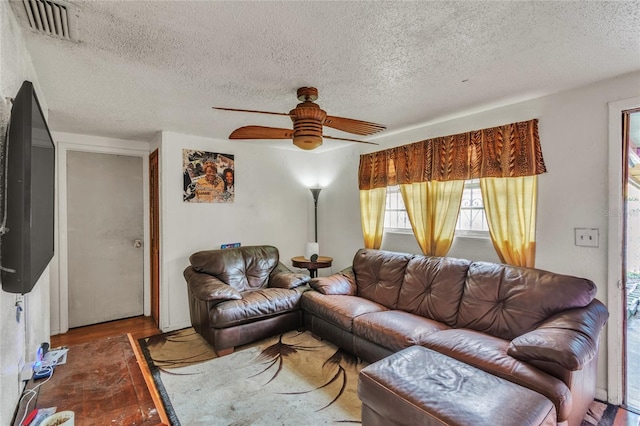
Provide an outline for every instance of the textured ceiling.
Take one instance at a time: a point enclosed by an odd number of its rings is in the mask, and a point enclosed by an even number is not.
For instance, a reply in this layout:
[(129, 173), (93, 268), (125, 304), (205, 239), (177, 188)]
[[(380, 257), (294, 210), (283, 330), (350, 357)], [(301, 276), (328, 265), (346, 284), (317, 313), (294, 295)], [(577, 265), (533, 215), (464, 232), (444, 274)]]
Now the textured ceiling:
[[(68, 1), (76, 7), (79, 42), (65, 41), (29, 29), (22, 1), (12, 1), (13, 9), (20, 21), (48, 105), (51, 130), (147, 141), (160, 130), (225, 139), (233, 129), (247, 124), (291, 127), (288, 117), (211, 110), (215, 106), (287, 112), (297, 104), (296, 88), (309, 85), (319, 88), (319, 104), (328, 114), (382, 123), (388, 127), (387, 133), (416, 126), (454, 114), (538, 97), (640, 69), (640, 1), (587, 2), (553, 1), (539, 2), (347, 2), (335, 1), (283, 2), (143, 1)], [(260, 141), (271, 146), (292, 147), (291, 142)], [(324, 133), (340, 137), (354, 137), (329, 128)], [(325, 149), (342, 146), (344, 142), (325, 141)]]

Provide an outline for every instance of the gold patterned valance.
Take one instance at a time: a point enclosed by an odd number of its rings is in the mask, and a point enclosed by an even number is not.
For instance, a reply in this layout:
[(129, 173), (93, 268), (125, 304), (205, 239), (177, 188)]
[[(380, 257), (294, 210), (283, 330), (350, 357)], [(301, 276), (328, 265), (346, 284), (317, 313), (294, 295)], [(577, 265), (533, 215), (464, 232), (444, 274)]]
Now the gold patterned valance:
[(449, 136), (439, 137), (371, 153), (361, 155), (359, 169), (359, 188), (363, 190), (416, 182), (462, 180), (486, 177), (515, 177), (536, 175), (546, 172), (538, 134), (538, 119), (515, 123)]

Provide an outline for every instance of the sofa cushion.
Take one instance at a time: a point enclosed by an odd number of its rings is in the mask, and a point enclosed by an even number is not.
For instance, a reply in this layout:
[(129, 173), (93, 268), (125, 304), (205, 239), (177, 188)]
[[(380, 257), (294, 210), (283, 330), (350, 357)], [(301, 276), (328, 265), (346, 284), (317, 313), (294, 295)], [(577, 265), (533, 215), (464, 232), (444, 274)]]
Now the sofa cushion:
[(531, 389), (547, 397), (553, 402), (557, 409), (559, 422), (565, 421), (571, 412), (572, 398), (569, 388), (559, 379), (550, 375), (527, 363), (516, 359), (506, 354), (509, 341), (471, 330), (459, 329), (450, 329), (433, 333), (425, 337), (424, 346), (507, 380)]
[(387, 308), (374, 302), (356, 296), (338, 295), (324, 295), (315, 291), (307, 291), (302, 299), (301, 306), (305, 311), (322, 319), (348, 332), (352, 331), (354, 318), (367, 313), (387, 310)]
[(471, 261), (460, 259), (444, 257), (415, 256), (408, 263), (405, 273), (404, 281), (400, 290), (397, 308), (412, 313), (444, 323), (451, 327), (455, 325), (459, 306), (463, 291), (466, 277)]
[(414, 256), (410, 254), (389, 252), (379, 250), (367, 249), (360, 249), (354, 257), (353, 266), (359, 296), (383, 305), (390, 309), (395, 309), (397, 304), (401, 285), (403, 281), (408, 261)]
[(225, 301), (214, 306), (209, 312), (210, 322), (213, 328), (226, 328), (270, 317), (294, 310), (299, 309), (301, 295), (309, 288), (305, 287), (299, 287), (294, 289), (266, 288), (246, 291), (241, 293), (243, 299)]
[(191, 264), (196, 271), (212, 275), (239, 291), (265, 287), (268, 281), (270, 273), (279, 264), (279, 254), (277, 248), (270, 246), (248, 246), (238, 248), (202, 251), (192, 254), (189, 259)]
[(405, 312), (396, 310), (376, 312), (361, 315), (355, 318), (353, 322), (353, 334), (391, 350), (398, 351), (413, 345), (419, 345), (423, 343), (426, 336), (436, 331), (439, 331), (450, 328), (442, 323)]
[(587, 279), (558, 274), (541, 270), (482, 262), (475, 262), (470, 265), (456, 323), (456, 328), (468, 328), (509, 340), (532, 330), (544, 320), (561, 311), (586, 306), (593, 300), (596, 294), (596, 285)]

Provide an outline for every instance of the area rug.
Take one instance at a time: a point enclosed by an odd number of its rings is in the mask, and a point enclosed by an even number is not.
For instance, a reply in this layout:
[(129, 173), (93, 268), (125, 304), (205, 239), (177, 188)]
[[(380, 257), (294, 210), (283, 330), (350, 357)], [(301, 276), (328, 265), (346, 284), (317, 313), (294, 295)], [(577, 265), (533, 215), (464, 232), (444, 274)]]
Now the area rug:
[[(360, 424), (361, 404), (357, 396), (358, 373), (366, 364), (328, 342), (315, 339), (310, 333), (294, 331), (239, 348), (232, 354), (217, 359), (209, 344), (190, 328), (139, 340), (142, 349), (172, 425), (243, 425)], [(612, 426), (618, 407), (595, 400), (581, 426)]]
[[(160, 357), (152, 351), (154, 343), (166, 355), (172, 352), (166, 346), (171, 345), (172, 335), (163, 345), (142, 339), (141, 344), (149, 362), (158, 389), (163, 398), (168, 415), (173, 425), (292, 425), (311, 424), (360, 423), (360, 403), (356, 393), (358, 372), (363, 366), (357, 359), (329, 343), (316, 340), (310, 333), (293, 331), (243, 347), (230, 355), (198, 363), (192, 363), (193, 356), (187, 356), (184, 362), (192, 365), (174, 367), (181, 363), (176, 356)], [(183, 332), (181, 337), (189, 336), (189, 332)], [(163, 368), (156, 365), (155, 358), (159, 358), (158, 362)]]

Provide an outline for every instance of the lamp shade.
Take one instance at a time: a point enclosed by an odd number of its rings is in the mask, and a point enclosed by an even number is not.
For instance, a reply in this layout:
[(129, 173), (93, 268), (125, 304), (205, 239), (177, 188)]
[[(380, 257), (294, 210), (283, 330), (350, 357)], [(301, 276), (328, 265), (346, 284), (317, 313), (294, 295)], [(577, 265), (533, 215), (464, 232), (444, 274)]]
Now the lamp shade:
[(322, 188), (310, 188), (310, 190), (313, 196), (314, 202), (317, 203), (319, 196), (319, 194)]
[(317, 209), (319, 194), (321, 190), (321, 188), (310, 188), (314, 201), (314, 221), (315, 239), (316, 243), (318, 240), (317, 221)]
[(312, 255), (316, 254), (317, 256), (319, 253), (319, 244), (316, 242), (308, 242), (310, 243), (306, 243), (305, 252), (304, 258), (308, 260), (310, 259)]

